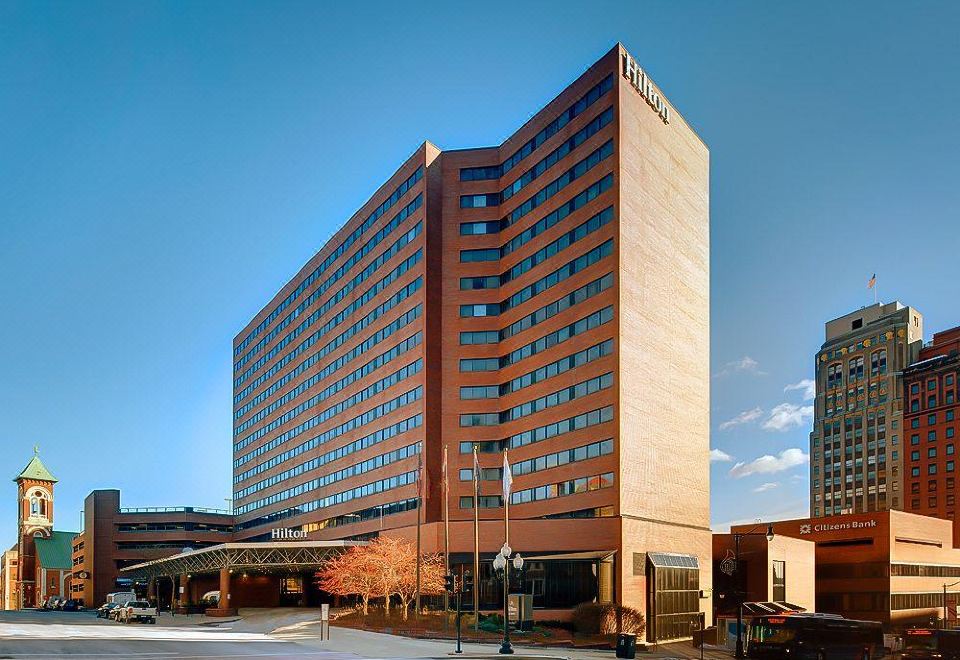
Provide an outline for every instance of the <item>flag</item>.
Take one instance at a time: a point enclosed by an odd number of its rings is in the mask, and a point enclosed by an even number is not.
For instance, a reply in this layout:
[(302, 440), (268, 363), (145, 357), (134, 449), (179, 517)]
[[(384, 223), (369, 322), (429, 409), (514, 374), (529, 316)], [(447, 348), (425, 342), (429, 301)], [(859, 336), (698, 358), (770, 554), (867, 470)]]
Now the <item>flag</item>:
[(505, 502), (509, 500), (513, 479), (506, 451), (504, 451), (503, 456), (503, 496)]
[(476, 487), (481, 480), (481, 470), (478, 458), (478, 448), (475, 444), (473, 454), (473, 463), (474, 481)]
[(874, 288), (876, 284), (876, 274), (874, 273), (871, 277), (868, 282), (868, 289)]

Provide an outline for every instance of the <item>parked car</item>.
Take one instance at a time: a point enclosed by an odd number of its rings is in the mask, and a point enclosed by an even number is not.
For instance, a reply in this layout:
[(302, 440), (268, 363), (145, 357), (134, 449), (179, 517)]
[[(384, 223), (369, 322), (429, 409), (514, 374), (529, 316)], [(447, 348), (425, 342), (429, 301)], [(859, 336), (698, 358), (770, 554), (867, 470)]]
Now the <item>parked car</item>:
[(119, 608), (118, 621), (129, 624), (135, 621), (143, 621), (151, 624), (155, 624), (158, 613), (156, 608), (146, 601), (129, 601)]
[(74, 599), (67, 599), (63, 604), (61, 608), (63, 612), (74, 612), (79, 611), (83, 609), (79, 601)]
[(114, 607), (108, 611), (108, 619), (112, 620), (119, 621), (119, 616), (123, 608), (123, 605), (118, 603), (113, 603)]
[(108, 602), (110, 603), (105, 603), (98, 608), (96, 613), (98, 618), (103, 618), (108, 619), (111, 611), (121, 606), (116, 603)]

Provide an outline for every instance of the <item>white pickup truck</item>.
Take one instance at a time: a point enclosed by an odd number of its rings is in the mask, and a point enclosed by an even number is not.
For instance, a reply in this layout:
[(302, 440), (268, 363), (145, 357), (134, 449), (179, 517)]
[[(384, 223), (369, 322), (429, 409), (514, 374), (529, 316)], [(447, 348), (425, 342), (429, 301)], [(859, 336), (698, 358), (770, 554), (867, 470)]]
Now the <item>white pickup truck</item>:
[(136, 620), (152, 624), (156, 624), (157, 613), (157, 609), (151, 606), (149, 602), (145, 601), (127, 601), (119, 610), (116, 616), (117, 621), (129, 624)]

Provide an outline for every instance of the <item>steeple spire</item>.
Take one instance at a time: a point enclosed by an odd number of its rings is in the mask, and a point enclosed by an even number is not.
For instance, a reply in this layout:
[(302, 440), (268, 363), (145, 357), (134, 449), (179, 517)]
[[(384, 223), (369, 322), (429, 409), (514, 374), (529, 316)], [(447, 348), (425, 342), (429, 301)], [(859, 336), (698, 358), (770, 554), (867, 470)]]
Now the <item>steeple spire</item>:
[(16, 482), (27, 479), (55, 483), (59, 481), (49, 471), (39, 459), (39, 447), (37, 444), (34, 448), (34, 455), (26, 466), (14, 480)]

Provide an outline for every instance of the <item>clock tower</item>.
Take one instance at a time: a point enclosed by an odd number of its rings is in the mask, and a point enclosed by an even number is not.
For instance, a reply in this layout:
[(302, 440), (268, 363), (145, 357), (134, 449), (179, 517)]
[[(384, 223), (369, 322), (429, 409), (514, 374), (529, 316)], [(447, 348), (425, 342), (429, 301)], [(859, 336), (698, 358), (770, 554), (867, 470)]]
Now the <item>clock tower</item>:
[(18, 559), (17, 584), (19, 596), (18, 608), (35, 607), (37, 596), (37, 556), (36, 543), (37, 539), (50, 539), (53, 533), (53, 522), (54, 486), (58, 481), (47, 469), (39, 459), (39, 448), (34, 448), (34, 455), (28, 464), (14, 480), (17, 485), (18, 511)]

